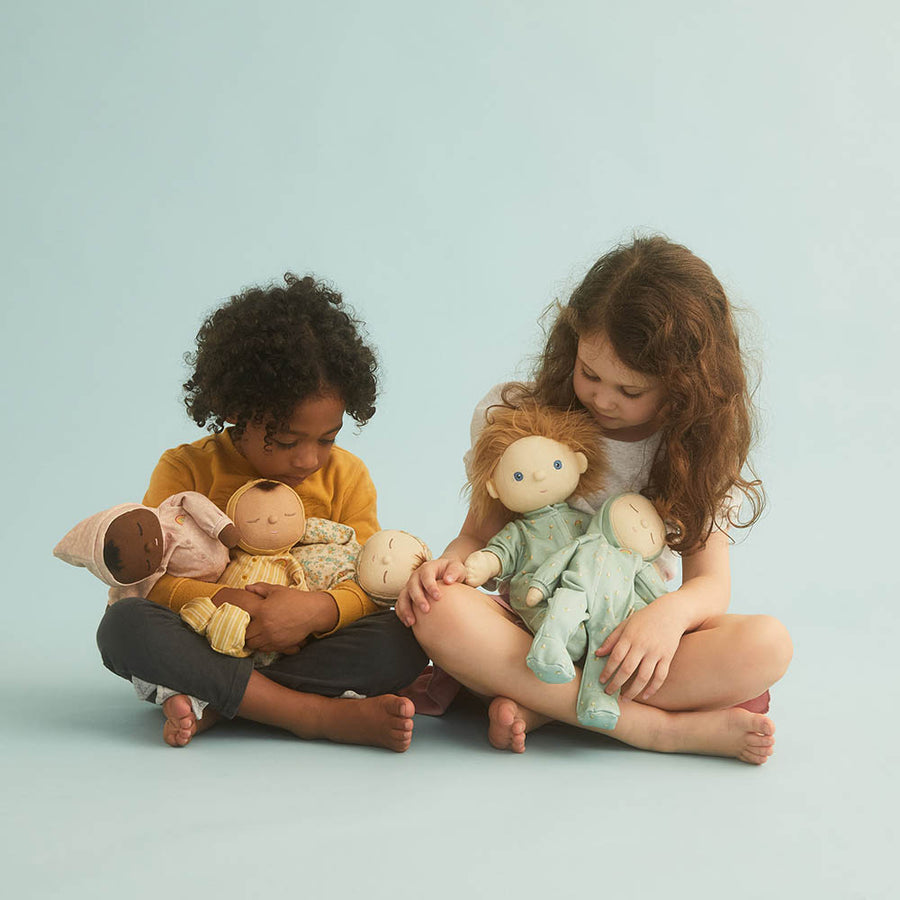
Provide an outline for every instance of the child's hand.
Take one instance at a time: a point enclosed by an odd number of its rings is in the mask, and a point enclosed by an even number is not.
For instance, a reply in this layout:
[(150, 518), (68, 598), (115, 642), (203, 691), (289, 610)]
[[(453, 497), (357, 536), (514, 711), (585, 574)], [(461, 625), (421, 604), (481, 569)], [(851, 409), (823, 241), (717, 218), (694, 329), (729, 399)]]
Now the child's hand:
[(426, 614), (430, 611), (430, 603), (440, 599), (440, 584), (463, 583), (466, 577), (466, 570), (461, 561), (455, 558), (439, 557), (422, 564), (413, 572), (394, 605), (396, 614), (405, 625), (410, 626), (416, 624), (416, 611)]
[(621, 695), (626, 700), (637, 698), (646, 700), (658, 691), (665, 681), (672, 660), (685, 629), (684, 620), (678, 609), (679, 603), (671, 593), (656, 600), (650, 605), (635, 612), (615, 629), (595, 652), (596, 657), (610, 656), (598, 680), (606, 686), (606, 693), (612, 694), (632, 679)]
[(326, 592), (311, 592), (263, 583), (248, 586), (248, 590), (266, 599), (251, 614), (251, 621), (247, 627), (245, 646), (250, 649), (289, 653), (296, 652), (300, 646), (311, 634), (330, 631), (338, 622), (338, 608), (332, 596)]

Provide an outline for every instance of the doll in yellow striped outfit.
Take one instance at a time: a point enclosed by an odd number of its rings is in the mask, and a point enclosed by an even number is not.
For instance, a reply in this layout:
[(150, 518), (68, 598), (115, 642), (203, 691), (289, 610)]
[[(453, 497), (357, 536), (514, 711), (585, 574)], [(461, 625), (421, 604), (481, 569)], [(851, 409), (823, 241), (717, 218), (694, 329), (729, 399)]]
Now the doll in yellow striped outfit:
[[(257, 478), (240, 487), (229, 499), (225, 512), (237, 528), (240, 538), (232, 553), (232, 559), (217, 582), (230, 587), (244, 589), (258, 582), (309, 590), (304, 568), (289, 550), (302, 539), (306, 530), (306, 517), (302, 501), (293, 489), (281, 482)], [(181, 618), (200, 634), (206, 634), (213, 650), (236, 657), (246, 657), (252, 653), (244, 647), (246, 629), (251, 617), (242, 609), (226, 602), (217, 607), (209, 597), (198, 597), (187, 602), (180, 610)], [(277, 654), (260, 652), (256, 661), (257, 665), (268, 665)]]

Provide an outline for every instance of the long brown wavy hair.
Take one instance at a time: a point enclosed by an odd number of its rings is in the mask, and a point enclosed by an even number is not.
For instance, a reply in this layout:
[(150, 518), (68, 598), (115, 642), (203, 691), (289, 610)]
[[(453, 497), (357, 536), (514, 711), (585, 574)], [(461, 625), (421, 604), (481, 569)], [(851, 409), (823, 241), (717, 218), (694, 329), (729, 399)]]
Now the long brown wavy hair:
[(535, 370), (534, 385), (512, 384), (504, 394), (504, 402), (516, 404), (525, 398), (560, 409), (583, 408), (574, 393), (572, 379), (580, 336), (605, 335), (621, 362), (634, 371), (659, 379), (665, 390), (662, 436), (645, 492), (673, 529), (666, 537), (673, 550), (687, 553), (702, 548), (730, 493), (737, 506), (741, 493), (749, 503), (749, 518), (738, 519), (738, 508), (727, 508), (728, 525), (746, 529), (760, 517), (766, 499), (761, 483), (748, 464), (748, 454), (755, 432), (755, 413), (731, 306), (719, 281), (706, 263), (684, 247), (657, 235), (618, 246), (595, 262), (566, 305), (560, 306)]

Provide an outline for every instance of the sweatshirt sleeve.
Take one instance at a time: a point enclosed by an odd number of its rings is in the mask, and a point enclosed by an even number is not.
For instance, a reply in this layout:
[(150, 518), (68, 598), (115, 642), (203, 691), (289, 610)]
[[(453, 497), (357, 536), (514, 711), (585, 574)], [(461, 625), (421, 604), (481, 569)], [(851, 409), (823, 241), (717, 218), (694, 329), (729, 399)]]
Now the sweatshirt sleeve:
[[(361, 545), (380, 528), (377, 517), (377, 493), (369, 473), (362, 461), (357, 460), (358, 465), (347, 481), (338, 521), (353, 528)], [(335, 585), (328, 590), (338, 608), (338, 622), (331, 631), (316, 635), (319, 637), (332, 634), (364, 616), (380, 611), (384, 608), (373, 602), (355, 581), (348, 580)]]

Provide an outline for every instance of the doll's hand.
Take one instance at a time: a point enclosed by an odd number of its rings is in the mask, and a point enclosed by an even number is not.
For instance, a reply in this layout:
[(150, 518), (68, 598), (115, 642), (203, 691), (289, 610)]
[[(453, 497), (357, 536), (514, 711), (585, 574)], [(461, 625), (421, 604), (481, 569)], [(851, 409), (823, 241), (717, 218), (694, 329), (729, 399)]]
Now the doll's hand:
[(465, 567), (458, 559), (442, 557), (424, 562), (414, 570), (395, 603), (395, 613), (406, 626), (413, 626), (416, 622), (416, 613), (427, 614), (430, 609), (430, 603), (440, 599), (440, 586), (464, 582), (466, 575)]
[(526, 594), (525, 601), (526, 606), (533, 607), (540, 603), (544, 598), (544, 593), (539, 588), (531, 587)]
[(648, 606), (636, 611), (616, 628), (595, 652), (596, 657), (610, 656), (598, 680), (606, 686), (606, 693), (611, 694), (630, 681), (620, 695), (629, 701), (639, 696), (641, 700), (646, 700), (658, 691), (665, 681), (672, 660), (685, 629), (684, 620), (678, 609), (680, 601), (672, 594), (662, 596)]
[(220, 532), (218, 536), (219, 539), (222, 544), (229, 549), (233, 548), (237, 545), (240, 538), (239, 532), (234, 524), (228, 523)]
[(472, 553), (465, 559), (466, 583), (473, 587), (479, 587), (491, 578), (501, 573), (502, 567), (499, 559), (496, 554), (487, 550), (480, 550)]
[(330, 631), (337, 624), (339, 615), (337, 605), (331, 595), (326, 592), (310, 592), (263, 583), (258, 583), (247, 588), (264, 599), (251, 614), (251, 621), (247, 627), (245, 645), (248, 649), (293, 653), (311, 634)]

